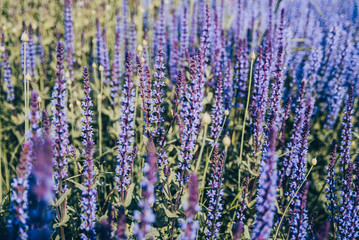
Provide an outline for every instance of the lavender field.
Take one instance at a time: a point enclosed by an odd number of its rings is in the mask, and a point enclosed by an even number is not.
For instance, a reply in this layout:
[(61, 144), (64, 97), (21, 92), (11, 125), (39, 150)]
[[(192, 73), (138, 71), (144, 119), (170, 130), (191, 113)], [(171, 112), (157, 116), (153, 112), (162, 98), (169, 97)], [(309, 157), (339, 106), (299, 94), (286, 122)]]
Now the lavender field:
[(359, 239), (359, 68), (359, 2), (355, 0), (120, 0), (0, 0), (0, 239), (42, 240), (89, 239), (159, 239), (182, 240), (217, 239), (292, 240)]

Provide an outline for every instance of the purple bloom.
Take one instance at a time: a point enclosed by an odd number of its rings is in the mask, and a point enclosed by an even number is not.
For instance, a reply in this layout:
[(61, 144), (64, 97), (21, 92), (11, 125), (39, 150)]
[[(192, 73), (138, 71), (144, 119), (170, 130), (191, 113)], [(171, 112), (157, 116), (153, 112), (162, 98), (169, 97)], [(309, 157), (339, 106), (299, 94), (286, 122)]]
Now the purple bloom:
[(75, 54), (74, 47), (74, 31), (73, 27), (72, 6), (72, 1), (70, 0), (65, 0), (64, 18), (65, 36), (65, 49), (67, 64), (68, 70), (70, 74), (70, 80), (73, 81), (73, 62), (74, 64), (73, 55)]
[(120, 80), (121, 74), (121, 55), (121, 39), (123, 35), (122, 31), (121, 30), (121, 18), (118, 13), (118, 9), (117, 8), (116, 21), (116, 30), (115, 45), (115, 49), (113, 63), (112, 67), (113, 67), (111, 86), (111, 92), (110, 96), (111, 96), (113, 100), (111, 104), (114, 105), (117, 103), (117, 99), (119, 95), (121, 79)]
[(42, 128), (44, 132), (48, 135), (50, 135), (50, 119), (46, 110), (44, 109), (42, 112)]
[(144, 175), (143, 179), (141, 182), (142, 190), (143, 197), (138, 204), (141, 209), (141, 211), (136, 210), (134, 213), (134, 218), (137, 222), (134, 224), (133, 233), (136, 239), (145, 239), (146, 234), (150, 232), (152, 228), (152, 225), (155, 221), (156, 217), (152, 209), (156, 199), (155, 194), (155, 185), (157, 181), (157, 167), (156, 150), (153, 142), (149, 142), (147, 147), (148, 151), (147, 164), (146, 162), (143, 169)]
[(104, 67), (104, 73), (103, 71), (104, 77), (104, 83), (106, 83), (106, 84), (110, 82), (110, 63), (108, 50), (106, 40), (106, 29), (104, 28), (102, 32), (102, 50), (101, 52), (102, 56), (100, 64)]
[(211, 127), (211, 135), (213, 139), (217, 139), (220, 135), (222, 126), (224, 113), (223, 98), (222, 96), (223, 92), (223, 87), (222, 82), (223, 84), (222, 74), (220, 71), (219, 74), (217, 78), (217, 86), (215, 94), (215, 101), (212, 108), (212, 120), (213, 124)]
[(12, 73), (11, 68), (9, 62), (8, 50), (5, 47), (5, 53), (4, 58), (5, 56), (4, 63), (4, 80), (6, 88), (7, 97), (7, 101), (13, 101), (15, 97), (14, 92), (12, 80), (11, 81)]
[(40, 32), (40, 28), (38, 26), (37, 31), (37, 42), (38, 42), (36, 50), (37, 54), (38, 58), (39, 56), (39, 61), (41, 65), (43, 70), (43, 73), (46, 77), (46, 73), (45, 58), (45, 52), (42, 43), (42, 37)]
[(13, 181), (11, 185), (13, 189), (10, 197), (11, 205), (10, 210), (13, 214), (12, 218), (10, 219), (9, 223), (12, 229), (12, 233), (14, 236), (14, 238), (26, 240), (28, 237), (27, 231), (28, 229), (28, 222), (27, 224), (28, 214), (27, 212), (28, 208), (28, 195), (29, 185), (28, 180), (30, 165), (30, 142), (28, 141), (23, 145), (19, 161), (19, 164), (16, 170), (18, 175)]
[(270, 234), (272, 229), (274, 216), (276, 208), (275, 204), (276, 198), (276, 194), (277, 180), (278, 178), (276, 164), (277, 166), (277, 157), (275, 153), (276, 141), (276, 132), (275, 128), (271, 128), (269, 135), (269, 145), (266, 153), (262, 159), (262, 163), (260, 173), (259, 185), (256, 206), (258, 212), (254, 222), (254, 225), (252, 233), (252, 239), (269, 239)]
[(36, 48), (33, 35), (33, 29), (31, 23), (29, 26), (29, 37), (27, 53), (28, 53), (27, 58), (27, 67), (29, 72), (32, 77), (33, 81), (36, 74)]
[(306, 182), (304, 185), (302, 190), (298, 198), (294, 199), (294, 203), (296, 207), (291, 225), (291, 240), (295, 240), (299, 239), (303, 240), (307, 239), (308, 218), (307, 213), (306, 205), (307, 199), (307, 195), (309, 186), (309, 182)]
[(89, 78), (88, 71), (87, 67), (83, 67), (83, 74), (85, 98), (82, 104), (83, 111), (82, 112), (82, 123), (83, 123), (81, 135), (85, 149), (83, 151), (83, 155), (85, 155), (86, 159), (84, 163), (84, 169), (83, 174), (85, 178), (84, 188), (82, 189), (81, 206), (82, 210), (81, 219), (81, 229), (85, 232), (81, 234), (81, 239), (96, 239), (95, 223), (96, 217), (96, 209), (97, 199), (96, 201), (97, 191), (95, 185), (95, 178), (96, 174), (94, 168), (94, 161), (93, 157), (94, 149), (94, 142), (92, 138), (93, 134), (92, 122), (92, 118), (93, 112), (90, 110), (93, 106), (92, 100), (90, 95), (91, 89), (89, 83)]
[(242, 198), (241, 205), (239, 207), (237, 215), (238, 223), (242, 225), (244, 224), (245, 217), (244, 213), (247, 207), (248, 190), (249, 184), (249, 177), (247, 177), (244, 182), (244, 186), (242, 192)]
[(30, 209), (30, 219), (32, 228), (29, 233), (30, 239), (41, 239), (50, 239), (51, 235), (49, 223), (53, 217), (50, 210), (48, 211), (48, 203), (54, 199), (54, 183), (52, 177), (52, 153), (53, 149), (52, 144), (52, 139), (46, 134), (42, 134), (36, 141), (33, 149), (36, 160), (34, 163), (32, 172), (33, 180), (31, 183), (31, 193), (34, 198), (33, 198), (29, 207)]
[(329, 186), (326, 189), (326, 197), (329, 203), (327, 209), (330, 212), (329, 219), (331, 223), (333, 230), (334, 228), (334, 224), (337, 220), (336, 216), (337, 204), (337, 198), (336, 194), (337, 188), (336, 190), (335, 169), (336, 157), (337, 149), (337, 145), (335, 140), (333, 140), (332, 146), (332, 150), (330, 158), (328, 167), (326, 168), (328, 172), (326, 182)]
[(67, 90), (66, 83), (65, 79), (63, 75), (63, 58), (64, 50), (62, 42), (57, 42), (57, 71), (56, 73), (57, 77), (54, 89), (52, 93), (52, 97), (53, 115), (52, 124), (54, 132), (54, 136), (53, 137), (54, 141), (53, 146), (54, 144), (54, 162), (53, 160), (54, 168), (54, 176), (56, 185), (55, 188), (57, 193), (64, 193), (67, 189), (67, 184), (66, 180), (68, 168), (68, 160), (67, 160), (69, 140), (68, 124), (67, 115)]
[(217, 239), (219, 236), (219, 228), (221, 227), (221, 223), (219, 220), (222, 215), (221, 212), (223, 209), (223, 204), (221, 203), (223, 194), (222, 181), (223, 183), (223, 174), (225, 155), (224, 151), (219, 157), (218, 151), (218, 147), (216, 146), (213, 154), (213, 158), (211, 176), (211, 180), (209, 181), (209, 185), (212, 189), (207, 190), (207, 194), (209, 197), (209, 204), (208, 208), (209, 210), (207, 214), (207, 222), (208, 228), (205, 232), (206, 236), (206, 239)]
[(131, 55), (128, 51), (126, 58), (125, 83), (123, 87), (123, 94), (121, 112), (120, 125), (121, 125), (118, 142), (118, 151), (117, 160), (116, 175), (117, 189), (119, 192), (122, 199), (124, 201), (125, 191), (130, 182), (130, 174), (131, 172), (134, 154), (131, 153), (137, 149), (133, 149), (134, 135), (134, 112), (135, 108), (134, 104), (135, 100), (135, 93), (134, 84), (132, 76), (132, 62)]
[(180, 42), (179, 55), (179, 59), (181, 66), (185, 66), (183, 65), (187, 58), (186, 57), (186, 51), (188, 51), (188, 46), (189, 42), (188, 35), (188, 12), (188, 7), (185, 1), (181, 2), (181, 17), (180, 34)]
[(354, 238), (355, 225), (355, 220), (352, 215), (353, 207), (353, 199), (357, 193), (353, 193), (352, 188), (353, 181), (352, 177), (353, 173), (353, 165), (351, 161), (351, 157), (350, 152), (351, 148), (352, 128), (352, 117), (354, 113), (353, 108), (354, 97), (353, 94), (354, 89), (351, 86), (349, 93), (346, 111), (345, 110), (342, 126), (343, 126), (341, 138), (341, 142), (339, 160), (341, 164), (340, 170), (343, 174), (340, 178), (342, 183), (341, 194), (340, 215), (338, 223), (338, 239), (350, 239)]
[(180, 219), (181, 223), (181, 226), (183, 233), (180, 237), (181, 240), (195, 240), (196, 238), (197, 233), (197, 229), (199, 225), (198, 220), (195, 220), (195, 216), (196, 214), (200, 209), (200, 208), (197, 202), (198, 202), (198, 181), (196, 176), (193, 172), (189, 177), (188, 187), (189, 189), (189, 196), (183, 207), (186, 213), (186, 219)]
[(181, 140), (181, 150), (180, 155), (182, 159), (178, 167), (181, 172), (177, 174), (177, 180), (182, 184), (187, 181), (187, 172), (192, 161), (193, 157), (193, 150), (195, 149), (195, 145), (197, 141), (197, 136), (199, 132), (200, 121), (201, 119), (201, 114), (203, 110), (202, 102), (203, 96), (203, 83), (200, 82), (204, 72), (197, 72), (197, 63), (196, 58), (192, 58), (191, 65), (191, 82), (186, 85), (186, 90), (181, 99), (181, 104), (180, 115), (184, 124), (183, 129), (180, 130)]

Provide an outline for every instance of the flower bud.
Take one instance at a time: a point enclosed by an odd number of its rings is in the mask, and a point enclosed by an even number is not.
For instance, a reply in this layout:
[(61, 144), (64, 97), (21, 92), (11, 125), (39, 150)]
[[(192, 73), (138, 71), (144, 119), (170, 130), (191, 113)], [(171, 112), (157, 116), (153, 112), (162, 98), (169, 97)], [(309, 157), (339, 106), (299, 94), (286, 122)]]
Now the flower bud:
[(317, 158), (313, 158), (312, 160), (312, 164), (313, 166), (317, 165)]
[(93, 61), (92, 68), (95, 69), (97, 68), (97, 64), (94, 62)]
[(226, 115), (224, 116), (228, 116), (229, 114), (229, 110), (225, 110), (224, 114)]
[(73, 103), (70, 103), (69, 105), (70, 109), (73, 109), (74, 105), (73, 107)]
[(28, 72), (25, 77), (26, 82), (27, 81), (31, 81), (31, 76)]
[(143, 42), (143, 46), (147, 46), (148, 44), (146, 40), (144, 38)]
[(37, 99), (38, 103), (41, 103), (42, 101), (41, 95), (40, 97), (39, 95)]
[(72, 84), (72, 83), (71, 79), (68, 79), (67, 81), (67, 85), (71, 86)]
[(254, 61), (256, 57), (256, 55), (254, 51), (252, 51), (250, 55), (251, 60)]
[(204, 125), (209, 125), (211, 122), (211, 117), (207, 112), (203, 114), (202, 121)]
[(66, 72), (65, 77), (67, 79), (71, 78), (70, 77), (70, 73), (68, 72)]
[(223, 139), (223, 144), (225, 147), (229, 147), (231, 143), (231, 140), (229, 136), (227, 134)]
[(5, 50), (5, 47), (4, 46), (0, 46), (0, 51), (2, 54)]
[(145, 58), (143, 57), (141, 57), (141, 63), (145, 63)]
[(143, 50), (143, 47), (140, 45), (138, 45), (137, 50), (140, 54)]
[(99, 67), (99, 71), (102, 72), (104, 71), (104, 68), (101, 64)]
[(25, 32), (24, 31), (21, 37), (21, 41), (26, 42), (28, 42), (29, 41), (29, 37), (27, 33)]
[(98, 94), (97, 97), (100, 101), (102, 98), (101, 94)]

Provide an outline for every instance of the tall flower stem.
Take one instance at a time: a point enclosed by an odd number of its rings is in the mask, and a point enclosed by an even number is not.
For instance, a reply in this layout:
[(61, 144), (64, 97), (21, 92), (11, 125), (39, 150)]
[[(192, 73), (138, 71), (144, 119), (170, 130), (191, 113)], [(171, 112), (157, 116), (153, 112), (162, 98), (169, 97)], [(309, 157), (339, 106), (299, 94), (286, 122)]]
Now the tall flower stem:
[[(206, 177), (206, 174), (208, 170), (209, 161), (213, 152), (214, 149), (217, 144), (220, 134), (218, 134), (217, 138), (216, 138), (212, 148), (206, 160), (206, 163), (205, 168), (203, 174), (201, 188), (201, 190), (204, 190)], [(221, 130), (222, 131), (228, 115), (225, 115), (225, 116), (220, 132), (221, 134)], [(202, 202), (203, 198), (203, 194), (201, 194), (200, 202)]]
[[(101, 158), (102, 154), (102, 104), (103, 86), (103, 80), (104, 82), (103, 76), (103, 72), (104, 68), (100, 65), (99, 70), (101, 75), (100, 86), (100, 92), (98, 96), (98, 116), (99, 134), (99, 155)], [(101, 172), (103, 172), (104, 171), (103, 166), (102, 164), (101, 166)]]
[(238, 189), (240, 189), (240, 176), (241, 178), (240, 166), (242, 161), (243, 149), (244, 143), (245, 125), (249, 106), (251, 89), (252, 82), (253, 64), (254, 66), (255, 57), (256, 57), (254, 52), (252, 52), (250, 57), (251, 59), (250, 71), (249, 80), (248, 90), (247, 97), (246, 106), (244, 116), (242, 123), (242, 129), (240, 150), (238, 168)]
[(273, 238), (275, 240), (277, 239), (278, 234), (281, 227), (281, 225), (290, 206), (292, 202), (302, 187), (303, 185), (306, 181), (313, 168), (316, 164), (316, 159), (313, 159), (312, 161), (312, 165), (307, 174), (304, 180), (303, 180), (301, 184), (298, 188), (295, 193), (290, 200), (287, 205), (284, 211), (280, 221), (277, 228), (276, 232)]
[(195, 170), (195, 173), (196, 175), (201, 161), (204, 149), (204, 147), (206, 143), (207, 132), (208, 126), (206, 123), (204, 126), (204, 131), (203, 136), (201, 149), (199, 154)]
[(29, 127), (29, 123), (27, 117), (28, 113), (27, 94), (27, 89), (26, 72), (26, 67), (27, 63), (26, 58), (26, 45), (27, 41), (24, 41), (24, 74), (23, 72), (24, 80), (24, 95), (25, 113), (25, 133), (26, 133)]

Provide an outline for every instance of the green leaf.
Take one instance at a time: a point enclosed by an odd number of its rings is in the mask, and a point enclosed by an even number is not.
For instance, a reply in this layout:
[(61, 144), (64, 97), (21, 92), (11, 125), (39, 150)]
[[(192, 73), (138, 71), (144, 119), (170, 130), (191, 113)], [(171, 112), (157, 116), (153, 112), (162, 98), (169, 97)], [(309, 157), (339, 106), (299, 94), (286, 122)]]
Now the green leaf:
[(129, 206), (132, 200), (134, 187), (136, 185), (133, 183), (131, 183), (127, 190), (127, 193), (125, 201), (124, 206), (127, 207)]
[(82, 190), (86, 187), (85, 186), (77, 182), (72, 179), (67, 180), (72, 183), (78, 188), (81, 190)]
[(57, 207), (58, 206), (60, 205), (71, 192), (71, 189), (69, 189), (64, 193), (63, 193), (59, 199), (54, 203), (53, 202), (53, 206)]
[(176, 218), (177, 216), (178, 215), (171, 212), (171, 211), (166, 208), (162, 203), (161, 205), (164, 210), (167, 217), (172, 218)]

